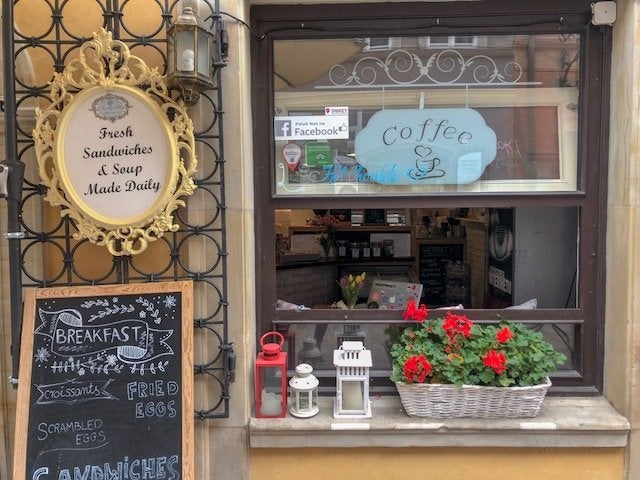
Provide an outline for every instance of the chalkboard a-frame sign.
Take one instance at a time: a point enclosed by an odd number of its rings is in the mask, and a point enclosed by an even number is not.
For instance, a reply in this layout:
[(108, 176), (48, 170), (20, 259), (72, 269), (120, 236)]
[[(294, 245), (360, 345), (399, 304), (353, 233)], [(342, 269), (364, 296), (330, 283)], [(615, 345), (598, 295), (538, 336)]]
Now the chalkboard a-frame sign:
[(192, 283), (187, 281), (142, 284), (26, 289), (20, 363), (13, 479), (18, 480), (177, 480), (193, 480), (193, 372)]

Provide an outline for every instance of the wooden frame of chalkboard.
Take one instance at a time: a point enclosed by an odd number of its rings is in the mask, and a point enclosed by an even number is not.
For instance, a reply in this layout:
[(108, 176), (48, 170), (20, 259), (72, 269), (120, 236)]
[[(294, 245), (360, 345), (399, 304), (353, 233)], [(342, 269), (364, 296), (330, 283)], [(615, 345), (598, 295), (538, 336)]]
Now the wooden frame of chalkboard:
[(25, 289), (18, 392), (13, 479), (50, 480), (64, 478), (142, 478), (171, 479), (194, 480), (193, 349), (193, 287), (190, 281), (138, 284)]

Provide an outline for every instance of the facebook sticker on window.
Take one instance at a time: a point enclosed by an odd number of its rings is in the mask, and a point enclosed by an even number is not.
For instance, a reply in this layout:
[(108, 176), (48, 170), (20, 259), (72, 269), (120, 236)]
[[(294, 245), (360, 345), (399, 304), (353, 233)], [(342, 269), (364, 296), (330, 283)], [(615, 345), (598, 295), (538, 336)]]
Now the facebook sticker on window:
[(274, 117), (274, 134), (275, 140), (309, 140), (332, 139), (349, 139), (349, 134), (348, 115), (327, 115), (323, 116), (298, 116)]

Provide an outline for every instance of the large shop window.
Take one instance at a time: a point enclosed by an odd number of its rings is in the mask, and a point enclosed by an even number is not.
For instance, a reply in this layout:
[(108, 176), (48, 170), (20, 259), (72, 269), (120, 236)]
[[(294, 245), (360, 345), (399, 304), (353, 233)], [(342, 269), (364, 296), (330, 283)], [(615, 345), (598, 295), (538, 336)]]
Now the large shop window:
[[(274, 329), (285, 333), (291, 366), (311, 362), (326, 391), (333, 386), (332, 351), (344, 340), (361, 340), (373, 353), (372, 387), (379, 392), (392, 391), (386, 329), (400, 319), (405, 300), (412, 295), (431, 309), (464, 308), (474, 321), (528, 321), (568, 357), (553, 379), (555, 393), (598, 393), (601, 387), (603, 302), (604, 216), (606, 174), (608, 38), (590, 23), (590, 3), (582, 1), (557, 1), (552, 7), (538, 3), (467, 2), (463, 14), (452, 3), (261, 7), (252, 8), (255, 149), (257, 269), (256, 284), (258, 335)], [(367, 273), (352, 305), (341, 295), (340, 278)]]

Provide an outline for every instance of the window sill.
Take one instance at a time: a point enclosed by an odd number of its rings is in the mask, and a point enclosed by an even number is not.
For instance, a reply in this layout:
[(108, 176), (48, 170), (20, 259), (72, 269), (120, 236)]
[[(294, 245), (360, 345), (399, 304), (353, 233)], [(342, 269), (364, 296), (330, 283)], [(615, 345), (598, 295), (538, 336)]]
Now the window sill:
[(369, 419), (334, 419), (332, 415), (333, 397), (320, 398), (321, 412), (311, 419), (301, 419), (290, 416), (282, 419), (250, 418), (250, 444), (252, 448), (387, 447), (547, 447), (592, 448), (623, 447), (627, 445), (630, 423), (621, 415), (602, 397), (556, 397), (546, 398), (539, 416), (532, 418), (504, 419), (481, 419), (477, 418), (449, 419), (417, 418), (406, 415), (397, 397), (387, 397), (372, 399), (373, 416)]

